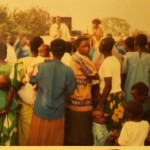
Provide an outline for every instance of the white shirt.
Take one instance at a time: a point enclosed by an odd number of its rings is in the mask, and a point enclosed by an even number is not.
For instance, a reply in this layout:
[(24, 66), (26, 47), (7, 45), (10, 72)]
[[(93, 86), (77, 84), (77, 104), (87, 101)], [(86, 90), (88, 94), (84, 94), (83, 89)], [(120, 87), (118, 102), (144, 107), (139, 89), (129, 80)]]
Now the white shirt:
[(127, 121), (124, 125), (121, 131), (118, 141), (119, 145), (124, 146), (144, 146), (144, 142), (147, 137), (149, 130), (150, 126), (149, 128), (149, 123), (146, 121), (135, 122), (131, 121)]
[(71, 56), (69, 53), (65, 52), (61, 60), (62, 62), (68, 66), (70, 66)]
[(103, 91), (103, 90), (105, 86), (105, 82), (104, 78), (107, 77), (112, 77), (112, 87), (110, 93), (114, 93), (117, 92), (122, 91), (121, 86), (121, 65), (117, 58), (114, 56), (110, 56), (108, 57), (103, 61), (101, 66), (98, 72), (100, 79), (100, 92), (102, 95)]
[[(58, 23), (57, 25), (56, 23), (52, 25), (50, 29), (50, 36), (52, 39), (53, 40), (58, 38), (62, 39), (66, 41), (70, 40), (70, 35), (67, 25), (63, 23), (60, 24), (60, 28), (58, 32), (57, 27), (58, 29)], [(61, 35), (59, 35), (59, 31), (61, 32)]]
[(9, 63), (13, 64), (17, 62), (17, 59), (14, 47), (11, 45), (7, 43), (7, 55), (5, 60), (8, 64)]

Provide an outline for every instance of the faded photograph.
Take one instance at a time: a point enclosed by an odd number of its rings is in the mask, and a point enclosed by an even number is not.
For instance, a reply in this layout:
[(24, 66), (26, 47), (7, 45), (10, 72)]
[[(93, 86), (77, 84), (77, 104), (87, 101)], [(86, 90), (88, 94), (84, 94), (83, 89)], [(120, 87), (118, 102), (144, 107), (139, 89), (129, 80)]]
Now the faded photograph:
[(98, 146), (109, 146), (109, 149), (121, 146), (150, 146), (150, 15), (150, 0), (83, 0), (81, 1), (77, 0), (20, 0), (0, 0), (0, 146), (91, 146), (91, 148)]

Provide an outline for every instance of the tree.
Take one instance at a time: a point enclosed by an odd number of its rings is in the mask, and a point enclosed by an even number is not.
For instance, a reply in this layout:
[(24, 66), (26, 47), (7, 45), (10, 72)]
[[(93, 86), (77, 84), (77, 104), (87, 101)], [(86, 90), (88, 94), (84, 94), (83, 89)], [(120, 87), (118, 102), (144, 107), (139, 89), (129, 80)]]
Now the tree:
[(21, 30), (30, 38), (34, 36), (39, 36), (44, 35), (47, 30), (49, 30), (49, 27), (51, 23), (50, 14), (46, 11), (41, 8), (37, 7), (33, 7), (27, 10), (20, 10), (16, 8), (11, 13), (7, 6), (1, 5), (0, 6), (0, 31), (1, 35), (3, 33), (6, 37), (8, 34), (12, 34), (17, 35), (18, 31)]
[(111, 33), (112, 35), (116, 37), (119, 36), (119, 37), (124, 36), (128, 36), (129, 34), (130, 25), (123, 19), (118, 18), (114, 17), (108, 17), (110, 18), (106, 18), (102, 19), (102, 26), (104, 30), (105, 33), (108, 34), (106, 33)]
[(25, 11), (20, 10), (16, 9), (13, 12), (13, 17), (14, 21), (18, 24), (18, 29), (20, 29), (24, 31), (24, 32), (30, 36), (39, 36), (44, 35), (47, 30), (48, 30), (51, 23), (50, 16), (50, 14), (46, 11), (38, 7), (33, 7)]

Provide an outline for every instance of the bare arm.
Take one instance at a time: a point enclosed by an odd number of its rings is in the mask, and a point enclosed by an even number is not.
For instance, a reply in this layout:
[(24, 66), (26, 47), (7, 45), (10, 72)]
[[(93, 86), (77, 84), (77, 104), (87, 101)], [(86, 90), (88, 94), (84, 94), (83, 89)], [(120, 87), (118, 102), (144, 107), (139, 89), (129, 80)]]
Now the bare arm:
[(97, 109), (102, 108), (102, 107), (105, 103), (109, 94), (112, 87), (112, 77), (109, 77), (105, 78), (105, 85), (102, 95), (100, 96), (100, 100), (98, 104)]
[(0, 112), (0, 115), (8, 113), (10, 111), (10, 107), (12, 103), (13, 96), (14, 92), (14, 89), (11, 87), (10, 87), (7, 93), (6, 102), (6, 108)]

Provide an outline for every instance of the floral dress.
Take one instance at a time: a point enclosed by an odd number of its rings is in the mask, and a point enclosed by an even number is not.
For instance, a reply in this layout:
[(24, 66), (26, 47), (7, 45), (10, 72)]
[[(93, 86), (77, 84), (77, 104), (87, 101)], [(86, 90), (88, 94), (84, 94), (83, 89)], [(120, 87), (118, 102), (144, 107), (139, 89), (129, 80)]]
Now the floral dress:
[(113, 132), (117, 133), (120, 132), (122, 127), (125, 122), (125, 109), (124, 111), (125, 105), (125, 97), (123, 92), (121, 91), (122, 92), (118, 92), (110, 94), (109, 95), (107, 98), (107, 100), (105, 104), (103, 109), (104, 113), (107, 126), (107, 129), (110, 131), (108, 132)]

